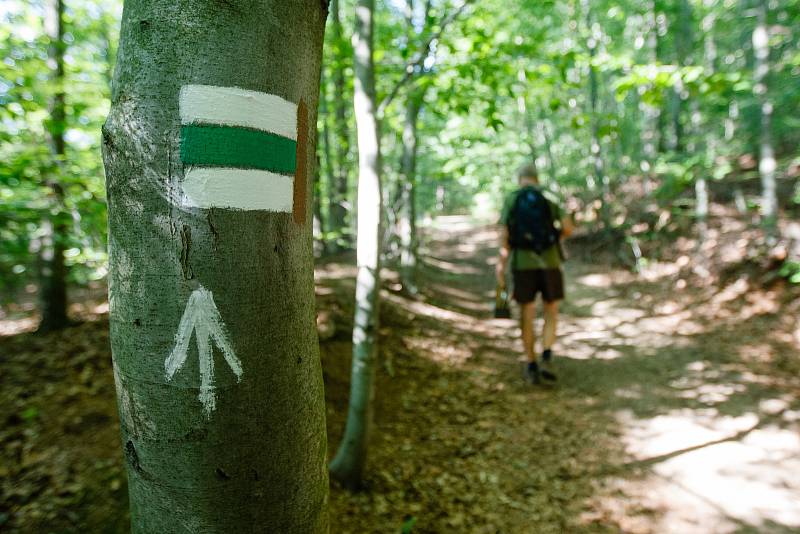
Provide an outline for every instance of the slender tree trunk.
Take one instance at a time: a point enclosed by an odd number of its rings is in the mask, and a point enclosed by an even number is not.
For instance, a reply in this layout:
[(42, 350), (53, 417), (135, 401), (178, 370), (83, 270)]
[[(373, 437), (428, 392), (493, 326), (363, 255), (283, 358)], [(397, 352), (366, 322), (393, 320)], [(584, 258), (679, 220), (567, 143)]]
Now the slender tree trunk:
[[(661, 110), (657, 105), (642, 104), (645, 124), (644, 133), (644, 150), (645, 162), (643, 166), (645, 194), (649, 194), (655, 189), (655, 167), (657, 156), (657, 140), (659, 128), (659, 117)], [(658, 30), (656, 4), (654, 0), (649, 0), (647, 4), (647, 40), (648, 61), (654, 66), (658, 64)]]
[(368, 439), (372, 418), (373, 380), (376, 365), (380, 276), (381, 202), (380, 158), (380, 136), (375, 93), (374, 52), (374, 0), (358, 0), (356, 6), (356, 23), (353, 37), (355, 82), (354, 95), (354, 110), (356, 120), (359, 160), (357, 234), (357, 272), (351, 384), (347, 423), (342, 441), (330, 467), (332, 475), (347, 487), (356, 488), (360, 486), (367, 458)]
[[(110, 276), (109, 287), (111, 341), (123, 447), (128, 474), (133, 532), (328, 532), (325, 405), (314, 317), (313, 268), (309, 189), (315, 161), (314, 137), (326, 3), (312, 0), (209, 3), (181, 3), (126, 0), (110, 112), (102, 132), (109, 213)], [(271, 148), (262, 152), (247, 151), (254, 143)]]
[(601, 211), (601, 218), (604, 229), (609, 230), (611, 226), (610, 197), (610, 187), (609, 180), (605, 172), (603, 159), (601, 153), (599, 130), (599, 102), (597, 73), (593, 63), (596, 56), (599, 44), (599, 36), (593, 27), (590, 4), (588, 0), (583, 0), (583, 5), (587, 28), (589, 33), (587, 44), (589, 51), (589, 77), (591, 136), (591, 151), (593, 171), (595, 183), (600, 183), (602, 188)]
[[(706, 163), (695, 181), (696, 210), (700, 239), (700, 246), (702, 247), (707, 238), (707, 221), (709, 206), (706, 173), (711, 171), (715, 166), (717, 140), (716, 136), (718, 131), (712, 118), (712, 113), (708, 113), (708, 120), (705, 125), (706, 129), (705, 138)], [(714, 38), (715, 15), (712, 13), (703, 20), (703, 36), (704, 61), (707, 77), (716, 71), (716, 49)]]
[(417, 180), (416, 171), (417, 149), (417, 122), (424, 95), (410, 95), (406, 103), (402, 140), (403, 144), (400, 179), (402, 191), (401, 212), (399, 224), (400, 242), (400, 276), (403, 290), (412, 296), (418, 292), (417, 283), (417, 262), (418, 243), (416, 223), (416, 184)]
[(50, 118), (47, 124), (47, 128), (51, 151), (55, 162), (51, 176), (46, 179), (51, 191), (52, 206), (43, 223), (43, 232), (41, 252), (41, 280), (40, 297), (42, 318), (38, 330), (44, 332), (65, 328), (69, 323), (67, 312), (67, 269), (64, 256), (66, 239), (68, 231), (68, 216), (64, 208), (64, 192), (59, 182), (66, 153), (66, 144), (64, 136), (66, 128), (65, 97), (65, 70), (64, 57), (66, 45), (64, 39), (64, 4), (62, 0), (48, 0), (46, 5), (45, 26), (50, 41), (48, 53), (48, 64), (54, 91), (50, 105)]
[[(678, 67), (683, 68), (693, 63), (691, 53), (694, 48), (693, 15), (692, 7), (687, 0), (680, 0), (679, 4), (677, 25), (678, 35), (675, 39), (676, 52)], [(685, 129), (683, 116), (687, 97), (683, 83), (679, 80), (673, 92), (673, 114), (672, 118), (675, 137), (675, 152), (684, 152), (687, 142)]]
[(546, 154), (550, 171), (550, 178), (555, 185), (557, 185), (557, 168), (552, 151), (552, 137), (550, 133), (545, 113), (544, 108), (540, 108), (539, 113), (539, 123), (542, 134)]
[[(336, 150), (335, 167), (332, 164), (329, 225), (329, 230), (338, 234), (337, 242), (346, 249), (350, 244), (350, 233), (347, 220), (348, 210), (348, 157), (350, 140), (346, 114), (345, 84), (344, 65), (341, 59), (333, 65), (333, 86), (336, 97), (334, 101), (334, 135), (336, 143)], [(331, 11), (331, 29), (337, 51), (341, 53), (345, 43), (342, 34), (339, 0), (332, 0), (330, 5)]]
[[(322, 170), (321, 159), (325, 162), (325, 173), (329, 180), (329, 185), (334, 172), (334, 164), (332, 160), (329, 122), (327, 85), (323, 75), (321, 79), (321, 85), (319, 110), (322, 126), (316, 129), (317, 140), (320, 141), (317, 160), (318, 166), (315, 175), (315, 187), (314, 208), (315, 230), (320, 237), (319, 242), (323, 253), (331, 248), (336, 249), (336, 245), (328, 243), (326, 232), (328, 228), (322, 211), (322, 182), (321, 178)], [(330, 202), (333, 202), (330, 187), (328, 193), (329, 208), (328, 213), (330, 214)], [(326, 221), (330, 224), (330, 218)]]
[[(655, 21), (655, 35), (654, 40), (655, 54), (657, 62), (665, 63), (670, 61), (669, 56), (664, 48), (666, 39), (659, 39), (659, 36), (666, 35), (670, 28), (669, 21), (663, 12), (660, 17), (658, 12), (654, 11)], [(656, 116), (657, 144), (657, 151), (662, 154), (668, 151), (669, 147), (669, 140), (667, 134), (667, 114), (669, 111), (669, 99), (664, 100)], [(654, 1), (654, 9), (655, 11), (657, 5)]]
[[(737, 100), (731, 100), (728, 105), (728, 113), (724, 121), (724, 132), (723, 139), (726, 144), (730, 144), (733, 140), (737, 131), (737, 122), (739, 118), (739, 110)], [(734, 191), (734, 204), (739, 214), (744, 216), (747, 212), (747, 204), (741, 187), (736, 181), (733, 185)]]
[[(525, 133), (525, 142), (528, 146), (530, 162), (535, 166), (538, 155), (534, 122), (532, 114), (528, 109), (525, 94), (519, 94), (517, 98), (517, 110), (522, 123), (521, 128)], [(523, 86), (527, 84), (527, 81), (524, 69), (519, 69), (517, 73), (517, 80)]]
[(762, 222), (770, 237), (774, 237), (777, 221), (777, 203), (775, 173), (776, 163), (772, 142), (772, 117), (773, 107), (768, 94), (768, 78), (770, 69), (769, 60), (769, 32), (767, 22), (768, 6), (766, 0), (758, 0), (757, 7), (757, 24), (752, 37), (753, 47), (755, 59), (754, 90), (760, 105), (759, 173), (761, 178), (762, 190), (761, 210)]
[[(316, 153), (316, 171), (314, 172), (313, 189), (313, 233), (319, 236), (318, 242), (319, 248), (323, 254), (327, 251), (328, 247), (327, 243), (325, 221), (322, 209), (321, 199), (322, 195), (321, 166), (319, 152)], [(326, 165), (329, 161), (330, 154), (329, 145), (329, 135), (326, 121), (323, 121), (322, 132), (322, 137), (323, 153), (325, 156)], [(315, 128), (315, 146), (319, 146), (319, 129)], [(324, 95), (321, 95), (321, 101), (324, 101)], [(320, 111), (322, 114), (322, 105), (320, 105)]]

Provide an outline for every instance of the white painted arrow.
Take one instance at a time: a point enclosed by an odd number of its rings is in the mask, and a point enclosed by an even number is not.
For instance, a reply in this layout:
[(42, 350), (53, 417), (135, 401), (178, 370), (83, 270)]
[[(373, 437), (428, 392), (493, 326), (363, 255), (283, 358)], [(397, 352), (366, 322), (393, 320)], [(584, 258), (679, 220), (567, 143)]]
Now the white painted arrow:
[(175, 339), (176, 343), (172, 352), (165, 362), (166, 380), (170, 381), (177, 371), (181, 369), (187, 358), (189, 344), (193, 330), (195, 334), (199, 358), (199, 367), (201, 383), (198, 398), (204, 406), (208, 418), (216, 407), (216, 395), (214, 383), (214, 359), (210, 341), (212, 337), (223, 354), (228, 365), (240, 382), (243, 372), (241, 362), (236, 356), (215, 303), (211, 292), (201, 286), (191, 294), (180, 322)]

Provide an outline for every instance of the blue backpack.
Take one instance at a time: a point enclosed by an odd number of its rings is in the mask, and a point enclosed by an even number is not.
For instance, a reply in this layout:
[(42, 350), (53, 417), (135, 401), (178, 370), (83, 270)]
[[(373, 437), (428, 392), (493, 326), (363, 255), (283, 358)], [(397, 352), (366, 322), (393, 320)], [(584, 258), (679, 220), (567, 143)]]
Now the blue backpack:
[(511, 210), (508, 223), (509, 235), (509, 243), (512, 249), (519, 249), (530, 250), (540, 254), (559, 242), (559, 233), (555, 225), (550, 204), (539, 189), (531, 186), (527, 186), (518, 192)]

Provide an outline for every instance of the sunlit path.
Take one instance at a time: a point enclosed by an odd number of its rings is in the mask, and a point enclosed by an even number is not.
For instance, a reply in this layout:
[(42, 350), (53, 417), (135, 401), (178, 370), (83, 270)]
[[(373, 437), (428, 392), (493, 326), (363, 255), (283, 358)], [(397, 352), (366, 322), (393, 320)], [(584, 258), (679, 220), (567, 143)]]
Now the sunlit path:
[(511, 532), (604, 531), (694, 533), (760, 531), (780, 532), (800, 528), (800, 408), (797, 385), (744, 358), (740, 346), (767, 341), (769, 317), (755, 317), (746, 327), (733, 320), (711, 320), (712, 309), (692, 292), (668, 291), (674, 280), (645, 273), (641, 277), (574, 259), (568, 262), (568, 295), (557, 352), (561, 379), (557, 387), (533, 389), (520, 378), (522, 356), (515, 320), (490, 320), (496, 235), (492, 227), (477, 227), (469, 219), (449, 217), (436, 220), (425, 245), (423, 299), (414, 301), (386, 292), (386, 344), (390, 357), (394, 376), (380, 379), (378, 435), (372, 464), (378, 467), (371, 493), (351, 497), (334, 491), (334, 510), (349, 510), (336, 520), (341, 531), (360, 532), (365, 516), (376, 522), (375, 533), (397, 521), (398, 509), (415, 518), (419, 531)]

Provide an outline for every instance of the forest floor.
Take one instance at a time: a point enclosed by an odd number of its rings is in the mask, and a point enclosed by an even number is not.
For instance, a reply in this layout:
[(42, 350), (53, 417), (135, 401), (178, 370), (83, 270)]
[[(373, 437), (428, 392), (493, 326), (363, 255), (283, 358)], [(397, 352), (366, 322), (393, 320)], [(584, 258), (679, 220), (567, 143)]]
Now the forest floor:
[[(567, 262), (567, 295), (556, 354), (560, 381), (553, 387), (532, 387), (522, 380), (521, 346), (515, 321), (491, 318), (495, 230), (455, 217), (438, 219), (426, 239), (418, 299), (401, 296), (395, 274), (388, 270), (381, 313), (381, 365), (377, 374), (375, 415), (365, 491), (353, 494), (331, 485), (331, 533), (450, 533), (627, 532), (636, 533), (797, 532), (800, 527), (800, 341), (796, 318), (797, 290), (778, 284), (760, 286), (741, 274), (712, 285), (695, 285), (670, 266), (654, 264), (640, 275), (576, 259)], [(49, 337), (25, 333), (0, 337), (0, 404), (4, 419), (0, 439), (0, 531), (122, 532), (127, 530), (127, 501), (105, 315)], [(344, 424), (348, 393), (354, 268), (351, 255), (325, 259), (316, 270), (331, 455), (338, 444)]]

